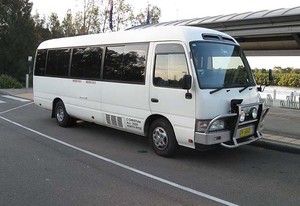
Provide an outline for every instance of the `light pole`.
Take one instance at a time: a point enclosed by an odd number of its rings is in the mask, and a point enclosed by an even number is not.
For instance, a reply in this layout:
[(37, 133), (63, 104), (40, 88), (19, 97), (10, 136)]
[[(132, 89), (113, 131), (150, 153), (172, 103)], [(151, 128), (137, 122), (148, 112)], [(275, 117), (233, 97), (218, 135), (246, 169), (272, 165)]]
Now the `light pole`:
[(29, 87), (29, 77), (31, 72), (30, 69), (31, 64), (32, 60), (32, 56), (28, 56), (28, 74), (26, 74), (26, 86), (27, 90)]

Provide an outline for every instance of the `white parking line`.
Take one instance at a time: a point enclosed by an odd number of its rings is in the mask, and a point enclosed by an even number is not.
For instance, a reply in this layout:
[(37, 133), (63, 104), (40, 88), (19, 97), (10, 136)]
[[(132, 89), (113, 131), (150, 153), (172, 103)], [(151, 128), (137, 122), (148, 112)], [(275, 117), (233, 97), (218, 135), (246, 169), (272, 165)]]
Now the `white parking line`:
[(20, 101), (23, 102), (29, 102), (30, 100), (25, 99), (17, 97), (16, 97), (9, 95), (3, 95), (1, 96), (9, 99)]
[(176, 183), (159, 177), (151, 174), (134, 168), (118, 162), (91, 152), (80, 148), (52, 137), (32, 129), (15, 122), (0, 116), (0, 120), (1, 119), (17, 126), (50, 140), (83, 153), (91, 156), (101, 160), (112, 164), (122, 168), (133, 172), (149, 178), (160, 182), (171, 186), (182, 190), (193, 194), (225, 205), (232, 206), (236, 206), (236, 204), (229, 202), (213, 196), (204, 193), (190, 188)]
[(7, 103), (5, 101), (1, 101), (0, 99), (0, 104), (5, 103)]
[(0, 112), (0, 116), (1, 115), (5, 113), (9, 113), (8, 112), (16, 110), (20, 108), (25, 107), (29, 105), (34, 104), (34, 102), (32, 102), (21, 106), (10, 109), (2, 112)]

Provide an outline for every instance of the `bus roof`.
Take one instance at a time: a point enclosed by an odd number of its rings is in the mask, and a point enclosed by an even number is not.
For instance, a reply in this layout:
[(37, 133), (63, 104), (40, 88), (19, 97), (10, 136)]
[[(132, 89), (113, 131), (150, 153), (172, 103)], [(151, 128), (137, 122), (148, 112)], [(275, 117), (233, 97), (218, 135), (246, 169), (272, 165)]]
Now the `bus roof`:
[[(123, 31), (107, 33), (95, 34), (61, 38), (49, 40), (43, 42), (39, 45), (38, 49), (45, 49), (64, 48), (73, 47), (88, 46), (105, 45), (116, 44), (135, 43), (142, 42), (165, 41), (178, 41), (187, 42), (201, 40), (205, 39), (203, 35), (209, 36), (208, 40), (217, 40), (218, 37), (224, 38), (230, 41), (235, 44), (238, 44), (233, 38), (228, 35), (224, 33), (209, 29), (202, 28), (198, 27), (184, 26), (164, 26), (162, 27), (154, 27)], [(215, 39), (211, 38), (214, 37)]]

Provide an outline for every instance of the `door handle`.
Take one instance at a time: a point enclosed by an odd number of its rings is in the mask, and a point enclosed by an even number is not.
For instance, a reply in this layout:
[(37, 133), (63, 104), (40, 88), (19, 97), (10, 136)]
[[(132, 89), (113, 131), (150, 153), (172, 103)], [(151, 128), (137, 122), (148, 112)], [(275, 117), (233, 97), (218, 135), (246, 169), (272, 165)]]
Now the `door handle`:
[(157, 98), (151, 98), (151, 102), (156, 103), (160, 102), (159, 101)]

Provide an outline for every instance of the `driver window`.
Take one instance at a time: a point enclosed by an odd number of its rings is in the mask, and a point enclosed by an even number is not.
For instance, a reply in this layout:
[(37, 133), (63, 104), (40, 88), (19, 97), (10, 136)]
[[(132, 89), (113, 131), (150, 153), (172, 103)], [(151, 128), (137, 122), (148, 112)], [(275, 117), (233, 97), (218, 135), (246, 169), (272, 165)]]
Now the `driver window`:
[(154, 78), (153, 85), (161, 87), (182, 88), (183, 76), (188, 73), (188, 69), (187, 62), (184, 50), (181, 44), (160, 44), (156, 46), (155, 54), (155, 59)]

